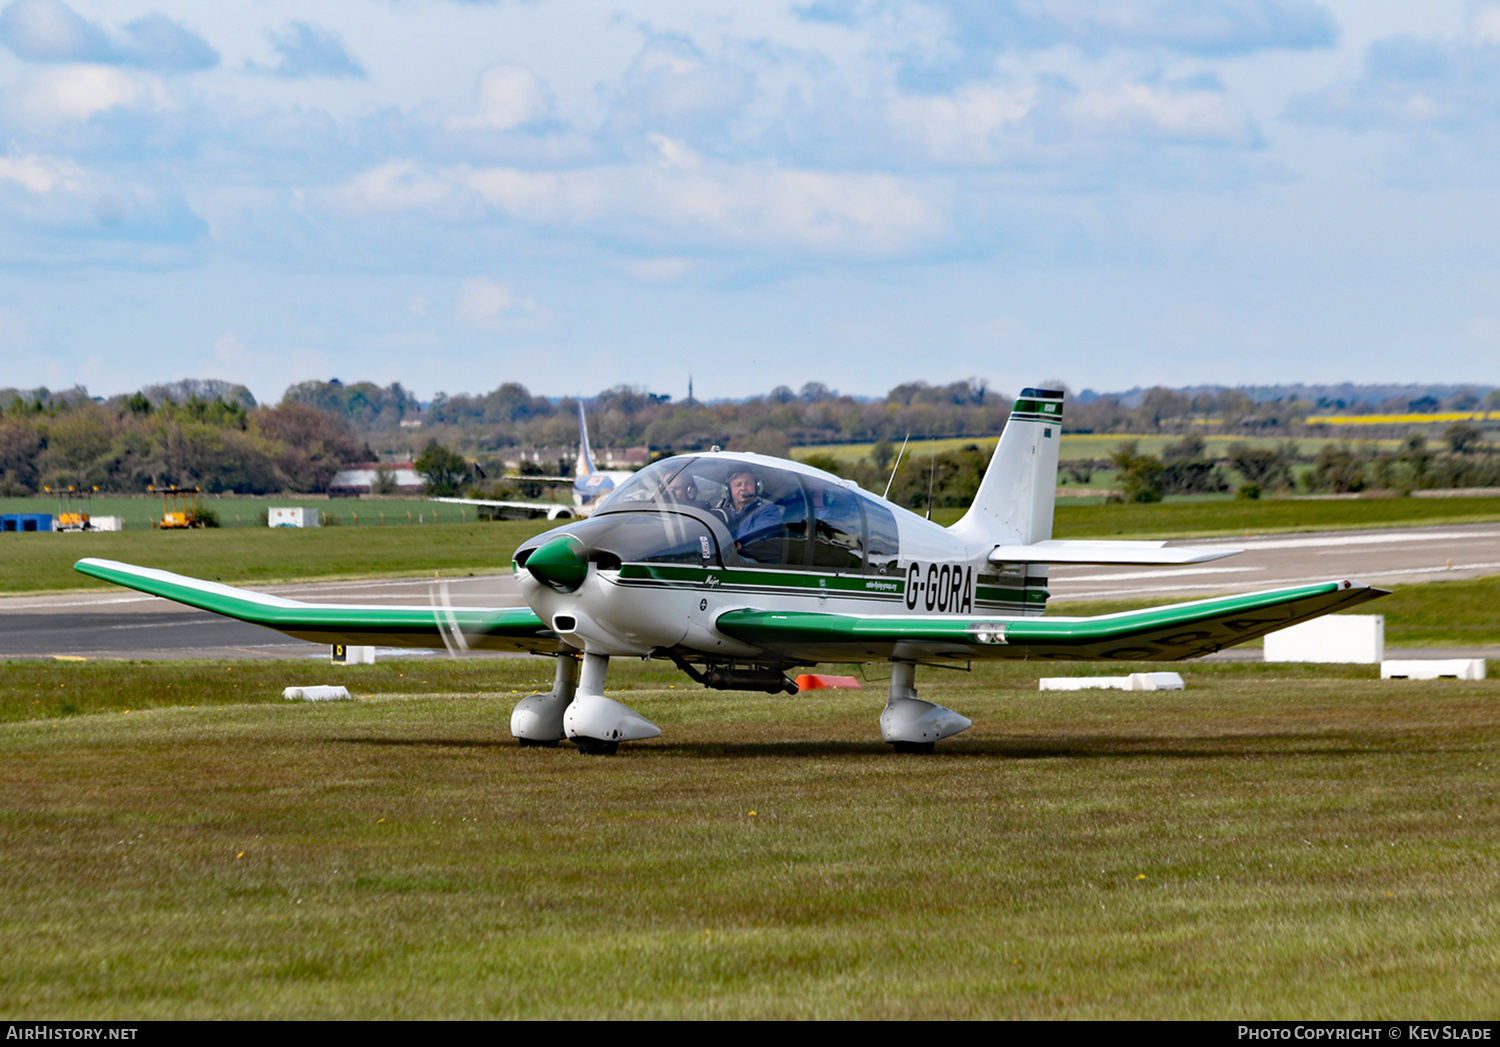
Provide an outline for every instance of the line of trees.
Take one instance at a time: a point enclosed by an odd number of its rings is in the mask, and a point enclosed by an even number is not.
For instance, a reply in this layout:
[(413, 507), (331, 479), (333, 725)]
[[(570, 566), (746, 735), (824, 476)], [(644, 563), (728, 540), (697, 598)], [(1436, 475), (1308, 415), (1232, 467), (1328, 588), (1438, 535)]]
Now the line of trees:
[[(988, 389), (984, 380), (974, 379), (937, 386), (915, 381), (894, 387), (882, 400), (869, 401), (839, 394), (820, 383), (807, 383), (795, 392), (785, 385), (742, 401), (707, 404), (694, 400), (672, 402), (669, 397), (622, 385), (607, 389), (586, 401), (591, 435), (597, 445), (643, 446), (667, 453), (707, 449), (712, 446), (785, 455), (795, 445), (901, 439), (908, 433), (921, 437), (998, 435), (1008, 416), (1011, 400)], [(365, 383), (345, 385), (336, 381), (300, 383), (287, 391), (286, 399), (339, 412), (361, 436), (380, 447), (407, 446), (410, 437), (401, 435), (400, 422), (420, 422), (423, 437), (480, 456), (515, 447), (558, 447), (577, 443), (577, 399), (553, 400), (531, 394), (524, 385), (509, 382), (484, 395), (438, 395), (423, 413), (397, 384), (384, 389)]]
[[(211, 380), (185, 380), (98, 402), (83, 390), (0, 390), (0, 493), (21, 494), (70, 484), (124, 492), (169, 482), (240, 493), (323, 491), (340, 466), (373, 460), (383, 452), (435, 462), (441, 450), (445, 468), (430, 470), (435, 491), (466, 487), (514, 447), (568, 448), (576, 444), (578, 401), (537, 396), (518, 383), (505, 383), (485, 395), (439, 395), (425, 408), (401, 386), (335, 380), (293, 384), (276, 407), (259, 406), (244, 387)], [(1202, 418), (1213, 415), (1221, 422), (1207, 431), (1293, 432), (1313, 404), (1295, 398), (1253, 401), (1243, 390), (1176, 391), (1158, 388), (1139, 393), (1070, 399), (1065, 432), (1183, 433), (1157, 457), (1125, 442), (1106, 460), (1063, 462), (1064, 475), (1085, 484), (1095, 470), (1113, 468), (1128, 499), (1146, 502), (1169, 494), (1226, 491), (1236, 478), (1243, 495), (1290, 489), (1344, 491), (1500, 485), (1500, 461), (1474, 424), (1450, 425), (1444, 450), (1432, 451), (1419, 434), (1393, 452), (1368, 444), (1330, 443), (1315, 455), (1303, 455), (1291, 439), (1271, 448), (1239, 442), (1216, 460), (1205, 451)], [(679, 402), (624, 385), (604, 390), (585, 403), (595, 445), (648, 446), (659, 455), (723, 447), (786, 456), (793, 446), (872, 441), (869, 462), (835, 467), (871, 489), (884, 490), (895, 448), (904, 437), (998, 436), (1012, 404), (977, 378), (948, 384), (902, 383), (877, 400), (856, 399), (814, 382), (730, 403)], [(988, 457), (975, 445), (928, 460), (926, 470), (904, 467), (891, 493), (910, 506), (941, 505), (961, 504), (971, 496)], [(1479, 399), (1462, 389), (1449, 398), (1429, 397), (1436, 409)]]
[(72, 395), (13, 398), (0, 414), (0, 495), (34, 494), (46, 487), (99, 487), (102, 491), (136, 493), (150, 485), (179, 484), (218, 493), (322, 492), (342, 465), (371, 455), (340, 417), (297, 402), (270, 408), (247, 405), (239, 398), (204, 400), (192, 394), (183, 404), (164, 397), (157, 405), (143, 391), (102, 403)]

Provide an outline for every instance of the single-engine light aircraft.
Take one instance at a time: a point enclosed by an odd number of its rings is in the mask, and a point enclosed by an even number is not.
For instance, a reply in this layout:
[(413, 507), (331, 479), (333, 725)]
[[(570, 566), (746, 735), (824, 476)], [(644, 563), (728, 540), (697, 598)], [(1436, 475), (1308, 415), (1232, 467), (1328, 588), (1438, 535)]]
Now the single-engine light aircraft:
[(587, 516), (616, 486), (632, 477), (634, 473), (628, 470), (611, 471), (598, 469), (592, 454), (583, 406), (579, 403), (580, 442), (574, 477), (530, 476), (526, 480), (536, 482), (566, 482), (572, 485), (572, 506), (554, 503), (485, 499), (469, 499), (441, 496), (434, 501), (492, 509), (498, 515), (561, 520)]
[(1196, 657), (1387, 594), (1366, 584), (1334, 581), (1091, 617), (1044, 617), (1048, 564), (1184, 564), (1210, 561), (1241, 550), (1167, 546), (1162, 542), (1052, 540), (1051, 535), (1064, 394), (1030, 387), (1019, 395), (970, 510), (946, 529), (828, 473), (787, 460), (737, 453), (690, 454), (657, 461), (616, 487), (587, 518), (547, 531), (517, 548), (512, 565), (528, 608), (482, 609), (313, 605), (111, 561), (84, 558), (75, 567), (85, 574), (320, 643), (523, 651), (552, 655), (556, 662), (553, 690), (522, 698), (511, 715), (510, 730), (523, 746), (555, 746), (566, 737), (585, 753), (614, 753), (620, 742), (658, 737), (660, 728), (604, 691), (611, 656), (664, 658), (708, 688), (795, 692), (787, 670), (824, 662), (890, 662), (889, 698), (879, 720), (881, 737), (899, 751), (920, 752), (972, 725), (967, 717), (916, 696), (915, 667), (991, 659), (1158, 661)]

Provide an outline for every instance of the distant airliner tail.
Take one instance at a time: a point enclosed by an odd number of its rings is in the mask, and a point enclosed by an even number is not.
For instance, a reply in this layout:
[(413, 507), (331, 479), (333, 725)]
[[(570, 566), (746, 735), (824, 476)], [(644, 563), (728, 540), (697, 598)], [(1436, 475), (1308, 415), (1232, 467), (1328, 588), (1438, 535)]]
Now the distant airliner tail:
[(1027, 388), (1015, 400), (1010, 417), (969, 511), (950, 531), (974, 544), (1026, 545), (1051, 539), (1064, 397), (1063, 391)]
[(581, 402), (578, 406), (580, 425), (580, 448), (576, 468), (577, 477), (583, 477), (591, 475), (597, 472), (592, 455), (583, 405)]

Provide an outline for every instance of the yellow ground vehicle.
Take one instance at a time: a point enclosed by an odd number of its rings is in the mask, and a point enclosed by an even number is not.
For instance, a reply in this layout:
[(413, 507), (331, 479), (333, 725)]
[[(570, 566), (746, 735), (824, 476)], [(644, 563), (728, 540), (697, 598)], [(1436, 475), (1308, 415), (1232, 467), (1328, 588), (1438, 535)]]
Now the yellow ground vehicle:
[(207, 527), (199, 499), (200, 489), (196, 487), (186, 488), (171, 485), (158, 488), (153, 486), (147, 489), (163, 495), (163, 513), (160, 521), (153, 521), (153, 526), (159, 529), (177, 529), (198, 528)]
[(92, 495), (98, 487), (82, 489), (70, 486), (65, 488), (54, 489), (50, 487), (44, 487), (45, 492), (58, 494), (59, 500), (59, 511), (54, 529), (58, 531), (79, 531), (90, 530), (91, 507)]

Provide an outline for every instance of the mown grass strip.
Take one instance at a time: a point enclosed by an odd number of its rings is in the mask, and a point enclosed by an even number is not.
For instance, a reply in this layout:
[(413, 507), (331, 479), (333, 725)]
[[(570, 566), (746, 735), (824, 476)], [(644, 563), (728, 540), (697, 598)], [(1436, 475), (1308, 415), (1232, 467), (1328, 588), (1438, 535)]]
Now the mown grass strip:
[(1500, 728), (1492, 713), (1500, 682), (1381, 683), (1360, 672), (1221, 667), (1190, 671), (1187, 692), (1036, 692), (1036, 666), (922, 675), (923, 693), (972, 715), (977, 726), (930, 758), (895, 757), (878, 740), (879, 690), (792, 698), (638, 688), (628, 700), (667, 732), (605, 760), (562, 750), (521, 750), (504, 737), (510, 696), (471, 693), (462, 661), (426, 677), (431, 693), (328, 704), (171, 708), (0, 725), (0, 770), (1, 1010), (7, 1018), (856, 1017), (1494, 1019), (1493, 959), (1500, 944), (1500, 808), (1493, 785)]

